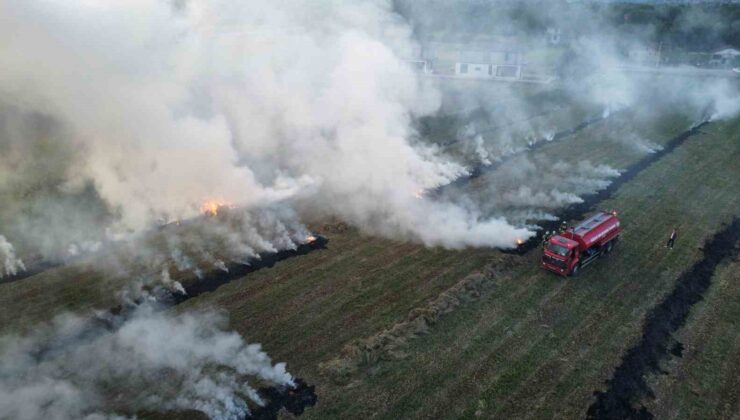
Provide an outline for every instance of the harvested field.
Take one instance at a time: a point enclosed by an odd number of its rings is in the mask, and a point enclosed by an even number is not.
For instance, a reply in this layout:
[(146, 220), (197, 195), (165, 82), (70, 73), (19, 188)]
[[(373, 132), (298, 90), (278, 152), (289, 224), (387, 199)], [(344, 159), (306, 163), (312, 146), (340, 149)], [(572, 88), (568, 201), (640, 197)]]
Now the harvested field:
[(693, 307), (687, 322), (674, 336), (682, 351), (680, 357), (670, 357), (661, 364), (663, 374), (651, 376), (648, 385), (655, 397), (642, 400), (647, 410), (657, 418), (737, 418), (740, 407), (736, 390), (740, 387), (738, 380), (740, 376), (740, 341), (737, 329), (737, 320), (740, 315), (739, 308), (740, 264), (736, 260), (726, 262), (718, 267), (703, 300)]
[[(704, 181), (676, 174), (706, 171), (715, 164), (730, 168), (739, 151), (730, 138), (735, 123), (708, 128), (706, 134), (677, 148), (622, 186), (605, 205), (619, 208), (627, 226), (624, 240), (610, 260), (598, 264), (577, 281), (564, 281), (537, 269), (535, 254), (522, 257), (526, 262), (515, 269), (513, 275), (479, 300), (463, 306), (441, 318), (428, 334), (410, 342), (402, 360), (386, 360), (366, 366), (364, 375), (335, 391), (324, 386), (318, 409), (308, 415), (341, 417), (350, 413), (384, 413), (388, 416), (414, 417), (472, 415), (508, 417), (528, 411), (532, 417), (552, 416), (583, 417), (592, 401), (591, 394), (609, 377), (627, 346), (639, 333), (643, 317), (671, 288), (678, 275), (700, 257), (699, 245), (724, 223), (730, 220), (738, 205), (738, 192), (732, 181), (738, 172), (731, 170), (711, 180), (709, 189)], [(682, 226), (682, 247), (669, 253), (662, 247), (666, 233), (674, 223)], [(696, 202), (711, 201), (713, 206), (686, 205), (685, 196), (698, 197)], [(669, 188), (664, 188), (666, 178), (681, 180)], [(538, 395), (538, 400), (530, 401), (530, 395)]]
[(739, 2), (398, 0), (318, 1), (201, 0), (89, 2), (5, 0), (0, 1), (0, 292), (0, 420), (147, 419), (277, 420), (282, 419), (740, 419), (740, 73)]
[[(176, 312), (216, 307), (228, 314), (231, 326), (251, 340), (261, 342), (275, 360), (288, 362), (289, 370), (317, 387), (318, 404), (303, 414), (310, 418), (337, 418), (357, 416), (403, 417), (518, 416), (525, 412), (532, 417), (581, 417), (593, 402), (592, 391), (601, 390), (627, 350), (638, 342), (646, 315), (670, 292), (680, 274), (701, 258), (701, 245), (735, 215), (740, 194), (734, 181), (739, 175), (734, 164), (739, 155), (736, 120), (706, 125), (689, 137), (676, 137), (682, 130), (665, 131), (663, 154), (620, 156), (623, 166), (638, 168), (624, 180), (587, 204), (619, 209), (626, 228), (623, 239), (613, 256), (590, 267), (578, 280), (565, 280), (541, 271), (537, 265), (538, 251), (518, 256), (487, 250), (448, 251), (368, 237), (353, 229), (316, 226), (329, 240), (326, 249), (294, 257), (230, 281), (177, 305)], [(60, 311), (105, 307), (107, 279), (81, 263), (57, 268), (3, 286), (3, 330), (22, 328)], [(608, 125), (589, 127), (560, 145), (605, 141), (599, 137), (611, 129)], [(661, 413), (661, 388), (682, 386), (682, 382), (658, 382), (653, 387), (657, 399), (644, 402), (654, 414)], [(673, 225), (682, 227), (678, 247), (668, 253), (661, 245)], [(687, 370), (697, 372), (705, 361), (690, 350), (694, 347), (686, 338)], [(734, 367), (737, 360), (723, 337), (719, 344)], [(721, 398), (706, 409), (728, 412)], [(548, 145), (536, 152), (554, 155), (562, 149)], [(707, 293), (710, 299), (733, 299), (713, 291), (714, 282)], [(596, 162), (608, 161), (609, 156), (587, 155)], [(569, 152), (561, 158), (584, 158)], [(734, 379), (724, 375), (723, 385)]]
[(711, 238), (702, 247), (704, 257), (685, 272), (676, 281), (675, 288), (662, 302), (648, 313), (640, 342), (628, 351), (608, 382), (609, 387), (606, 392), (598, 392), (596, 401), (588, 410), (588, 418), (651, 418), (655, 417), (644, 407), (634, 407), (635, 402), (644, 397), (656, 397), (646, 384), (644, 378), (647, 374), (661, 372), (661, 362), (669, 357), (669, 352), (679, 357), (683, 354), (683, 344), (679, 342), (672, 342), (671, 334), (684, 325), (693, 305), (702, 300), (704, 294), (711, 284), (711, 280), (718, 265), (726, 261), (737, 257), (740, 249), (740, 219), (736, 219)]

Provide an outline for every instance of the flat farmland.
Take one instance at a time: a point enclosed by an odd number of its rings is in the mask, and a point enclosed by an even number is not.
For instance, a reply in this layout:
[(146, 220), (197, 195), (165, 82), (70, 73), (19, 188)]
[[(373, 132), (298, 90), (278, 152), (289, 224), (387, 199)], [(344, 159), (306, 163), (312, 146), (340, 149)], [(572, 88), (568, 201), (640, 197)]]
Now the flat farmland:
[[(427, 250), (420, 247), (364, 237), (353, 231), (325, 234), (331, 239), (329, 250), (288, 261), (186, 303), (194, 307), (216, 306), (228, 310), (233, 327), (263, 343), (271, 354), (295, 367), (295, 373), (318, 385), (320, 404), (305, 415), (312, 418), (371, 416), (394, 418), (479, 416), (512, 417), (582, 417), (592, 401), (592, 393), (602, 388), (623, 354), (638, 337), (645, 314), (669, 292), (679, 274), (700, 258), (702, 242), (738, 213), (740, 191), (735, 181), (740, 175), (734, 163), (740, 155), (737, 134), (738, 121), (714, 123), (623, 185), (602, 207), (619, 209), (627, 229), (618, 253), (595, 265), (576, 280), (562, 279), (539, 270), (537, 251), (505, 261), (507, 268), (496, 275), (479, 299), (464, 303), (442, 317), (429, 330), (408, 341), (398, 355), (358, 356), (358, 368), (347, 376), (333, 374), (318, 366), (345, 356), (346, 345), (402, 323), (412, 308), (424, 308), (427, 302), (468, 274), (503, 261), (500, 252)], [(564, 159), (587, 158), (596, 163), (616, 162), (625, 168), (643, 156), (639, 152), (620, 153), (616, 136), (626, 133), (627, 114), (588, 129), (571, 138), (537, 151)], [(654, 124), (640, 123), (656, 144), (664, 143), (690, 126), (690, 121), (674, 115)], [(669, 252), (662, 246), (673, 225), (681, 228), (680, 246)], [(610, 154), (590, 146), (611, 143), (616, 143)], [(433, 272), (437, 266), (452, 275), (445, 277)], [(360, 277), (333, 274), (348, 269)], [(590, 151), (584, 157), (577, 150)]]
[[(260, 342), (275, 361), (286, 361), (290, 372), (316, 385), (320, 402), (303, 415), (309, 418), (428, 418), (432, 417), (563, 418), (583, 417), (593, 401), (593, 391), (607, 389), (605, 384), (626, 351), (638, 341), (646, 314), (670, 292), (680, 274), (701, 258), (703, 242), (740, 213), (740, 119), (712, 122), (666, 155), (651, 163), (595, 208), (619, 208), (625, 231), (615, 253), (585, 270), (580, 277), (565, 279), (546, 273), (538, 267), (539, 249), (517, 256), (487, 249), (444, 250), (368, 236), (338, 223), (317, 223), (313, 228), (330, 239), (327, 248), (284, 260), (177, 305), (172, 311), (219, 310), (227, 314), (231, 327), (251, 342)], [(652, 413), (678, 418), (697, 417), (712, 411), (720, 416), (738, 413), (737, 398), (717, 394), (733, 386), (740, 358), (736, 324), (732, 335), (723, 332), (737, 321), (736, 262), (720, 265), (704, 301), (696, 305), (687, 324), (675, 335), (686, 347), (682, 358), (666, 358), (669, 375), (650, 379), (657, 399), (643, 401)], [(0, 286), (2, 330), (24, 329), (61, 311), (109, 307), (113, 302), (110, 291), (121, 283), (81, 262)], [(676, 111), (657, 118), (642, 117), (639, 110), (625, 110), (565, 138), (524, 155), (529, 159), (551, 159), (574, 163), (584, 160), (624, 170), (649, 154), (624, 142), (623, 138), (636, 135), (660, 147), (698, 121)], [(513, 160), (466, 185), (473, 194)], [(666, 250), (663, 244), (674, 225), (681, 233), (675, 250)], [(423, 323), (409, 330), (406, 326), (423, 318)]]
[[(559, 278), (541, 271), (537, 265), (538, 252), (530, 253), (488, 293), (442, 318), (428, 334), (410, 342), (406, 357), (395, 360), (385, 360), (370, 366), (354, 381), (344, 386), (326, 385), (320, 408), (308, 414), (316, 418), (376, 415), (387, 418), (480, 416), (487, 417), (582, 417), (592, 401), (592, 393), (603, 388), (622, 355), (639, 338), (644, 315), (671, 290), (678, 275), (699, 259), (701, 246), (708, 237), (737, 214), (740, 203), (739, 170), (735, 163), (740, 153), (737, 134), (738, 122), (712, 124), (702, 133), (648, 168), (619, 190), (603, 207), (620, 209), (625, 230), (618, 252), (593, 267), (576, 280)], [(672, 226), (679, 226), (681, 233), (680, 245), (671, 251), (664, 249), (664, 242)]]

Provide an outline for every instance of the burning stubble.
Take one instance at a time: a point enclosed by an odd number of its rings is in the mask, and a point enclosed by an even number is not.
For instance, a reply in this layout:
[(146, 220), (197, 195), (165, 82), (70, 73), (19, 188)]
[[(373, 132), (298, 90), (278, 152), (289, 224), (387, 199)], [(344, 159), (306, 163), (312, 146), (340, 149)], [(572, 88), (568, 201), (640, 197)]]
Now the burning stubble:
[(31, 335), (23, 337), (3, 336), (0, 357), (0, 417), (20, 419), (51, 418), (80, 418), (93, 415), (103, 416), (112, 413), (133, 415), (140, 410), (164, 411), (189, 409), (202, 411), (213, 419), (241, 419), (249, 412), (247, 401), (258, 406), (265, 403), (251, 383), (263, 381), (284, 386), (293, 386), (293, 378), (286, 372), (284, 363), (274, 364), (257, 344), (247, 344), (237, 333), (223, 331), (224, 320), (213, 313), (170, 315), (153, 311), (151, 307), (141, 306), (119, 325), (120, 320), (108, 318), (90, 319), (68, 316), (56, 318), (50, 325), (40, 326)]
[(12, 244), (6, 240), (4, 236), (0, 235), (0, 279), (6, 276), (13, 276), (22, 271), (25, 271), (26, 268), (22, 260), (16, 256), (15, 250)]
[[(429, 193), (475, 173), (480, 164), (488, 165), (560, 138), (546, 116), (577, 109), (579, 103), (600, 113), (596, 121), (628, 107), (684, 103), (698, 122), (737, 114), (737, 86), (726, 81), (635, 78), (623, 73), (614, 31), (588, 9), (533, 7), (526, 13), (581, 28), (554, 73), (559, 91), (548, 106), (533, 108), (526, 89), (461, 89), (452, 101), (441, 80), (417, 74), (409, 63), (433, 36), (445, 36), (470, 26), (480, 2), (298, 1), (209, 2), (201, 0), (166, 2), (151, 0), (80, 5), (32, 0), (6, 0), (0, 4), (0, 37), (6, 41), (0, 54), (2, 103), (0, 129), (0, 220), (4, 237), (0, 236), (0, 275), (17, 274), (32, 253), (54, 260), (87, 253), (102, 267), (129, 280), (118, 293), (123, 304), (137, 305), (156, 298), (157, 289), (180, 295), (188, 289), (178, 279), (225, 271), (265, 254), (278, 253), (316, 242), (301, 220), (335, 216), (372, 234), (449, 248), (512, 246), (534, 236), (524, 223), (532, 219), (550, 219), (558, 206), (584, 207), (581, 196), (600, 189), (609, 195), (629, 173), (609, 184), (619, 173), (609, 166), (522, 161), (507, 176), (491, 181), (478, 204), (468, 197), (440, 197)], [(242, 376), (288, 385), (292, 379), (281, 364), (272, 365), (265, 353), (222, 328), (223, 319), (209, 315), (168, 316), (141, 308), (119, 325), (92, 328), (79, 318), (63, 318), (27, 337), (3, 338), (0, 378), (2, 417), (51, 416), (75, 418), (90, 414), (193, 408), (219, 419), (240, 416), (261, 397)], [(460, 115), (463, 128), (439, 144), (432, 144), (418, 130), (417, 121), (447, 113)], [(657, 159), (665, 153), (640, 137), (624, 141)], [(531, 30), (502, 11), (507, 31), (531, 38)], [(464, 141), (461, 156), (454, 156), (444, 144)], [(161, 375), (170, 375), (181, 390), (161, 386)], [(111, 260), (96, 261), (110, 246), (117, 252)], [(563, 178), (565, 173), (576, 175), (554, 184), (540, 180)]]

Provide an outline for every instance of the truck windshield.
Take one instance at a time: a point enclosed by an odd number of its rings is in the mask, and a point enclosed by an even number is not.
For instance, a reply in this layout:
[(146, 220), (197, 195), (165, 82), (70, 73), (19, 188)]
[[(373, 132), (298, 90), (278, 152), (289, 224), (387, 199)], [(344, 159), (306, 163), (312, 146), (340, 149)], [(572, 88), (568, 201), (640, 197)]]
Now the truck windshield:
[(550, 251), (561, 256), (566, 256), (568, 253), (568, 248), (556, 244), (550, 243), (548, 243), (547, 248)]

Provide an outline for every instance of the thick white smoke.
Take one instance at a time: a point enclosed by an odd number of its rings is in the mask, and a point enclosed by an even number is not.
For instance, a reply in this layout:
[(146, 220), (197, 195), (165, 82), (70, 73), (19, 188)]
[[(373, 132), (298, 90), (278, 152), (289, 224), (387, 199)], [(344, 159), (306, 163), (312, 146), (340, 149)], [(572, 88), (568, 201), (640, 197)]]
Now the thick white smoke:
[(479, 220), (475, 212), (449, 203), (418, 203), (413, 193), (443, 184), (463, 174), (466, 169), (445, 159), (436, 149), (412, 142), (411, 117), (432, 112), (440, 105), (437, 91), (424, 86), (403, 59), (414, 49), (410, 30), (388, 2), (304, 1), (189, 1), (172, 4), (156, 0), (116, 1), (101, 3), (61, 3), (39, 0), (9, 0), (0, 5), (0, 13), (9, 24), (0, 27), (0, 36), (7, 40), (0, 52), (0, 91), (17, 105), (58, 117), (83, 142), (87, 155), (80, 176), (92, 178), (104, 199), (121, 212), (121, 227), (138, 228), (161, 218), (183, 218), (196, 214), (203, 199), (213, 198), (247, 206), (291, 199), (299, 201), (302, 211), (337, 215), (370, 231), (450, 247), (471, 245), (504, 246), (529, 234), (500, 220)]
[[(582, 196), (595, 193), (609, 186), (613, 179), (620, 175), (620, 171), (607, 165), (595, 165), (586, 160), (573, 164), (560, 160), (554, 161), (545, 155), (531, 157), (523, 156), (514, 157), (504, 163), (495, 171), (484, 175), (476, 181), (479, 185), (477, 189), (478, 195), (472, 196), (480, 208), (494, 214), (504, 214), (508, 219), (521, 224), (530, 223), (535, 220), (548, 220), (554, 217), (550, 212), (583, 201)], [(451, 191), (453, 196), (458, 192)]]
[(250, 382), (256, 380), (279, 385), (292, 385), (292, 380), (283, 363), (274, 364), (258, 345), (246, 343), (239, 334), (222, 330), (223, 319), (211, 313), (174, 315), (153, 312), (149, 307), (141, 307), (121, 328), (96, 326), (89, 320), (72, 316), (57, 317), (50, 325), (38, 327), (29, 336), (0, 336), (0, 418), (26, 420), (43, 418), (60, 419), (103, 418), (112, 414), (135, 415), (138, 410), (160, 411), (182, 409), (198, 410), (215, 419), (240, 419), (248, 412), (247, 400), (257, 404), (263, 403)]
[(15, 249), (13, 245), (5, 239), (4, 235), (0, 235), (0, 277), (16, 275), (18, 272), (27, 270), (22, 260), (16, 256)]
[(135, 280), (127, 284), (120, 293), (120, 298), (125, 302), (133, 302), (147, 296), (158, 287), (162, 286), (174, 293), (186, 294), (180, 281), (184, 278), (200, 278), (203, 274), (217, 270), (228, 271), (227, 263), (236, 263), (248, 265), (259, 259), (261, 254), (296, 248), (300, 245), (306, 243), (310, 233), (291, 210), (283, 206), (265, 208), (235, 209), (222, 208), (217, 215), (184, 222), (174, 222), (159, 229), (118, 245), (113, 253), (98, 260), (98, 265), (107, 272), (115, 273)]
[[(51, 325), (35, 327), (33, 333), (24, 337), (0, 335), (0, 418), (34, 419), (43, 417), (65, 419), (110, 417), (112, 413), (134, 415), (141, 410), (165, 411), (183, 409), (200, 410), (215, 420), (244, 418), (248, 400), (260, 405), (260, 399), (249, 381), (256, 379), (263, 383), (289, 385), (293, 382), (283, 364), (272, 365), (269, 358), (257, 344), (247, 345), (237, 333), (223, 331), (225, 320), (211, 313), (180, 315), (169, 315), (154, 310), (157, 299), (171, 297), (161, 289), (168, 289), (170, 293), (185, 295), (185, 289), (178, 279), (225, 267), (224, 261), (251, 262), (262, 253), (294, 248), (305, 242), (309, 233), (289, 209), (279, 207), (267, 209), (218, 209), (218, 215), (168, 225), (115, 245), (113, 254), (106, 253), (97, 263), (102, 270), (129, 279), (118, 294), (126, 316), (112, 316), (108, 311), (99, 316), (106, 321), (69, 315), (56, 318)], [(12, 246), (0, 235), (0, 252), (7, 249), (14, 264), (23, 264), (13, 257)]]

